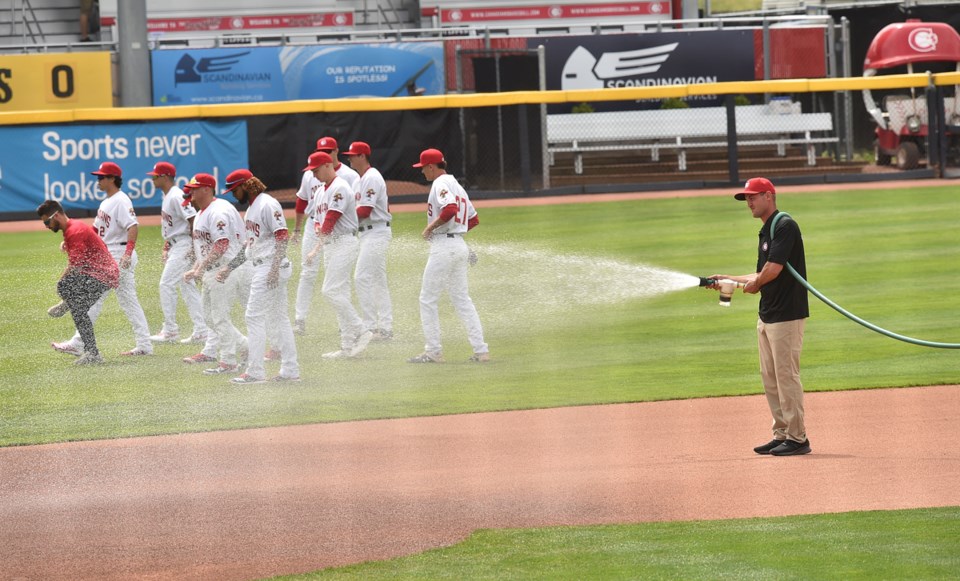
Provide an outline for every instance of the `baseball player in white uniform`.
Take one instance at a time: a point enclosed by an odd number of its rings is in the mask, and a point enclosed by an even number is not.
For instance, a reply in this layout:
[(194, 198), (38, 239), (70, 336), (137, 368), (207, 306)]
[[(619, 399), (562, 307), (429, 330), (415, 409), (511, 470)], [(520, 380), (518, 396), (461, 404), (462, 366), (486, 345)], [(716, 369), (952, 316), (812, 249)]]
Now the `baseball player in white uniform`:
[(381, 173), (370, 164), (371, 147), (365, 142), (354, 142), (345, 153), (352, 168), (360, 174), (360, 180), (356, 195), (360, 247), (355, 274), (355, 285), (365, 328), (373, 332), (373, 340), (389, 340), (393, 335), (392, 305), (387, 280), (387, 250), (392, 239), (391, 220), (386, 185)]
[[(304, 171), (297, 195), (294, 235), (294, 240), (302, 233), (301, 259), (302, 263), (296, 298), (294, 329), (299, 334), (304, 334), (306, 329), (306, 319), (310, 309), (315, 285), (321, 264), (321, 260), (313, 260), (308, 263), (305, 258), (317, 244), (317, 224), (314, 220), (317, 204), (324, 184), (318, 180), (312, 171)], [(325, 152), (335, 161), (336, 174), (346, 180), (352, 187), (359, 183), (359, 175), (350, 167), (339, 163), (337, 156), (339, 151), (336, 138), (325, 136), (317, 140), (315, 152)]]
[(357, 234), (358, 223), (356, 209), (356, 191), (342, 178), (337, 176), (333, 158), (325, 152), (316, 152), (310, 156), (306, 170), (313, 171), (318, 179), (326, 185), (319, 199), (315, 221), (318, 226), (319, 243), (307, 254), (307, 261), (316, 260), (322, 248), (325, 268), (322, 292), (336, 312), (341, 336), (341, 349), (327, 353), (322, 356), (333, 359), (355, 357), (364, 351), (372, 338), (373, 333), (365, 328), (353, 305), (351, 297), (351, 280), (359, 249)]
[(468, 276), (469, 251), (463, 235), (479, 223), (479, 218), (466, 192), (453, 176), (446, 173), (444, 156), (438, 149), (427, 149), (421, 153), (419, 163), (414, 164), (432, 184), (428, 199), (427, 214), (428, 223), (421, 236), (430, 243), (429, 257), (424, 271), (420, 300), (421, 320), (425, 337), (425, 352), (407, 360), (411, 363), (435, 363), (443, 361), (438, 303), (441, 294), (446, 290), (457, 313), (466, 328), (469, 341), (474, 352), (469, 361), (482, 363), (490, 360), (488, 345), (484, 341), (482, 326), (476, 309), (468, 293)]
[(183, 279), (184, 273), (192, 267), (195, 261), (192, 239), (192, 226), (196, 211), (190, 204), (183, 205), (183, 192), (175, 183), (176, 167), (168, 162), (158, 162), (147, 175), (152, 176), (154, 184), (163, 194), (161, 214), (161, 234), (164, 241), (162, 256), (164, 267), (159, 284), (160, 303), (164, 318), (163, 326), (159, 334), (149, 337), (153, 342), (176, 342), (180, 337), (177, 315), (178, 289), (182, 296), (193, 325), (193, 332), (182, 343), (204, 343), (209, 331), (204, 320), (199, 289), (194, 282), (187, 283)]
[(219, 352), (219, 364), (215, 367), (206, 369), (204, 373), (209, 375), (238, 372), (238, 352), (246, 349), (246, 338), (236, 329), (230, 318), (230, 311), (234, 303), (243, 300), (245, 271), (249, 271), (249, 267), (238, 256), (245, 240), (245, 224), (239, 213), (231, 203), (221, 198), (216, 198), (216, 179), (210, 174), (201, 173), (196, 175), (184, 186), (185, 196), (191, 197), (199, 212), (194, 221), (193, 236), (196, 261), (192, 269), (184, 274), (184, 281), (202, 280), (202, 303), (207, 324), (211, 331), (202, 351), (196, 355), (183, 359), (189, 363), (199, 363), (215, 361)]
[[(119, 285), (116, 290), (118, 303), (130, 322), (136, 339), (136, 347), (121, 354), (128, 356), (151, 355), (153, 351), (147, 320), (137, 297), (134, 270), (139, 260), (135, 249), (138, 236), (138, 223), (132, 203), (126, 193), (122, 192), (122, 169), (114, 162), (103, 162), (93, 175), (97, 176), (99, 189), (105, 192), (107, 196), (101, 203), (93, 226), (118, 264), (120, 271)], [(85, 351), (78, 332), (69, 341), (51, 344), (58, 351), (79, 356)], [(90, 322), (95, 322), (101, 314), (106, 293), (89, 309)]]
[(247, 325), (249, 356), (246, 372), (230, 380), (237, 384), (252, 384), (266, 382), (264, 355), (266, 351), (268, 325), (279, 331), (273, 333), (281, 358), (280, 373), (270, 381), (298, 381), (300, 377), (294, 336), (288, 313), (287, 285), (292, 273), (292, 266), (286, 255), (288, 239), (288, 228), (280, 202), (265, 192), (267, 187), (246, 168), (232, 171), (227, 177), (227, 192), (232, 192), (238, 201), (249, 205), (244, 217), (246, 230), (245, 260), (252, 265), (250, 291), (245, 316)]

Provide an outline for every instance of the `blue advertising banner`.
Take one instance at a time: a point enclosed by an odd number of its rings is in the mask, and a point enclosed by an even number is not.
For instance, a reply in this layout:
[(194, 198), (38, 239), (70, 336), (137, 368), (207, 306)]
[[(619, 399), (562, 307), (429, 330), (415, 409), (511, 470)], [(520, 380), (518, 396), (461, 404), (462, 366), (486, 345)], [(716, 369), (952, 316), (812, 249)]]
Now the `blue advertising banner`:
[(161, 207), (163, 194), (155, 188), (151, 178), (146, 175), (157, 161), (169, 161), (178, 168), (177, 185), (185, 184), (193, 174), (201, 172), (212, 173), (221, 185), (228, 172), (248, 165), (247, 130), (245, 121), (213, 122), (187, 121), (127, 124), (0, 127), (0, 191), (6, 212), (33, 212), (42, 201), (50, 199), (59, 201), (68, 209), (96, 209), (105, 196), (91, 174), (104, 161), (116, 162), (123, 171), (123, 189), (130, 197), (135, 207)]
[(439, 42), (362, 45), (267, 47), (243, 49), (152, 50), (153, 102), (156, 106), (356, 97), (384, 97), (423, 94), (442, 94), (444, 77), (443, 45)]

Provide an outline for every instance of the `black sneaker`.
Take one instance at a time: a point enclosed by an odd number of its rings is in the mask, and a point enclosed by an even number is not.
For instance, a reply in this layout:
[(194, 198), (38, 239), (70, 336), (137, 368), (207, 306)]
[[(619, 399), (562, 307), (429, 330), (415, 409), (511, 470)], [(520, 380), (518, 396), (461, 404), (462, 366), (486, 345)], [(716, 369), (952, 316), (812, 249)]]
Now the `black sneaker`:
[(787, 456), (808, 454), (812, 451), (808, 440), (801, 442), (797, 442), (790, 440), (786, 440), (778, 446), (770, 451), (770, 454), (777, 456)]
[(752, 450), (756, 453), (765, 455), (770, 454), (773, 449), (779, 446), (784, 443), (784, 440), (778, 440), (774, 439), (766, 444), (756, 447)]

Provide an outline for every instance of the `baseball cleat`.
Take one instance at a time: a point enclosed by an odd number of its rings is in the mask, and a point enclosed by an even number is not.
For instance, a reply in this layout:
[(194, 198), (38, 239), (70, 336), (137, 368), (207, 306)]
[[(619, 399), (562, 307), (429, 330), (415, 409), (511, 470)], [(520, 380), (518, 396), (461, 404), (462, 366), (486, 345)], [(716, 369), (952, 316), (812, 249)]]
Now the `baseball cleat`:
[(153, 355), (153, 352), (145, 349), (137, 347), (128, 351), (123, 352), (119, 355), (126, 356), (146, 356)]
[(179, 340), (181, 344), (202, 344), (206, 342), (207, 338), (206, 334), (199, 334), (195, 333), (190, 336), (184, 339)]
[(80, 357), (83, 353), (78, 347), (68, 341), (60, 343), (55, 342), (51, 343), (52, 348), (59, 352), (68, 354)]
[(74, 365), (98, 365), (104, 363), (103, 357), (98, 353), (85, 352), (74, 361)]
[(322, 354), (322, 358), (327, 359), (345, 359), (350, 357), (349, 352), (344, 349), (339, 350)]
[(388, 341), (393, 339), (393, 332), (386, 330), (378, 329), (373, 332), (373, 336), (371, 340), (375, 342)]
[(475, 354), (468, 359), (468, 362), (483, 363), (489, 362), (490, 358), (489, 353), (479, 353)]
[(149, 337), (150, 341), (154, 342), (169, 343), (174, 343), (179, 341), (179, 333), (173, 333), (162, 331), (159, 334), (153, 335)]
[(407, 363), (442, 363), (444, 360), (442, 354), (432, 354), (425, 352), (417, 356), (407, 359)]
[(355, 357), (362, 353), (368, 346), (373, 336), (372, 331), (365, 331), (357, 338), (354, 345), (349, 351), (349, 357)]
[(204, 374), (211, 375), (217, 375), (227, 373), (235, 373), (238, 369), (238, 365), (234, 364), (232, 365), (224, 362), (220, 362), (217, 367), (207, 369), (203, 371)]
[(189, 364), (195, 364), (213, 362), (217, 361), (216, 357), (206, 355), (202, 353), (197, 353), (197, 354), (183, 358), (182, 361)]
[(301, 336), (306, 334), (306, 327), (305, 320), (299, 319), (295, 321), (293, 327), (294, 333)]
[(282, 357), (281, 352), (277, 349), (270, 349), (263, 357), (264, 361), (280, 361)]
[(239, 376), (231, 379), (230, 382), (234, 384), (260, 384), (266, 382), (266, 378), (257, 378), (250, 375), (246, 373), (244, 373)]
[(298, 377), (290, 377), (281, 375), (277, 375), (269, 380), (271, 382), (300, 382), (302, 378)]
[(50, 317), (57, 318), (61, 317), (69, 311), (69, 307), (65, 300), (49, 308), (47, 312)]

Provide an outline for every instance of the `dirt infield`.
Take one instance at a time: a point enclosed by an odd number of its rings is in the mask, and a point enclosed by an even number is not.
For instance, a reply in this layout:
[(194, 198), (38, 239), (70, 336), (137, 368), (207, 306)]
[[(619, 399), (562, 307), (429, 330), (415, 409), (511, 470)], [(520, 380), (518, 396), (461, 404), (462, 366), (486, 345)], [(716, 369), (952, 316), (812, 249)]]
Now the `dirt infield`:
[[(960, 451), (950, 440), (960, 405), (960, 385), (807, 394), (806, 405), (813, 455), (784, 458), (755, 456), (750, 449), (768, 439), (769, 412), (762, 396), (611, 405), (330, 424), (4, 448), (0, 450), (0, 579), (252, 579), (406, 555), (459, 542), (476, 529), (727, 518), (960, 505)], [(732, 194), (725, 189), (477, 202), (478, 207)], [(791, 187), (782, 192), (952, 185), (948, 180)], [(43, 229), (38, 221), (0, 224), (1, 232)], [(424, 211), (421, 203), (392, 207), (394, 211)]]
[(760, 396), (613, 405), (317, 425), (0, 449), (0, 578), (71, 579), (250, 579), (405, 555), (462, 541), (474, 529), (764, 516), (960, 505), (960, 449), (949, 442), (960, 403), (960, 386), (807, 394), (807, 407), (813, 455), (782, 458), (754, 455), (750, 448), (766, 440), (769, 420), (765, 400)]

